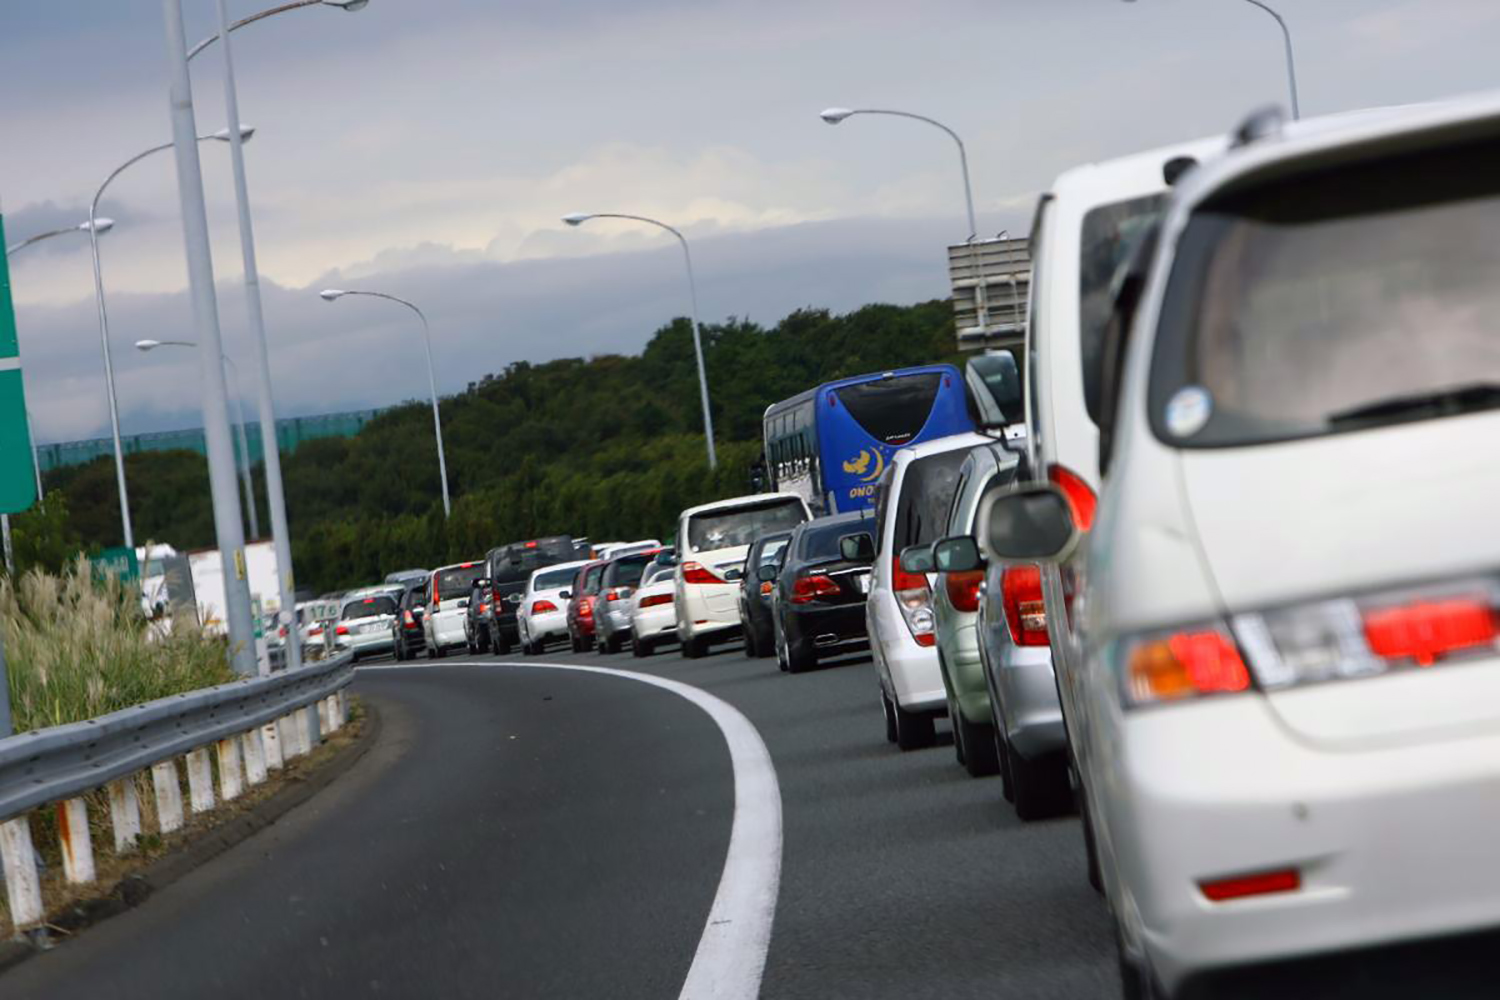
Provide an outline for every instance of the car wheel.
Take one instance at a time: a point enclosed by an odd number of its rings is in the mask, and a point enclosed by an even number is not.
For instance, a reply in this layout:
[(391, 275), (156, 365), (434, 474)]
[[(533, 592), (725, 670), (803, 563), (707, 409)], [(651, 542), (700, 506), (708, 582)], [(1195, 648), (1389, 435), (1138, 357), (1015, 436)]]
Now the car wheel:
[(784, 635), (778, 623), (773, 620), (773, 641), (778, 668), (782, 672), (789, 672), (789, 665)]
[(508, 636), (503, 629), (499, 629), (494, 639), (493, 643), (490, 644), (494, 652), (499, 655), (510, 655), (512, 651), (512, 644)]
[(426, 657), (430, 660), (435, 659), (437, 655), (434, 647), (428, 646), (424, 646)]
[(956, 743), (961, 736), (964, 749), (964, 758), (962, 762), (970, 777), (987, 777), (1000, 773), (999, 760), (991, 726), (969, 722), (963, 715), (962, 710), (954, 705), (952, 711)]
[(897, 731), (893, 705), (882, 686), (880, 693), (882, 712), (884, 719), (886, 741), (894, 744), (897, 740)]
[(445, 657), (446, 653), (445, 647), (439, 645), (434, 647), (434, 654), (435, 658), (441, 658)]
[(744, 633), (743, 638), (744, 655), (748, 658), (753, 659), (760, 657), (759, 645), (757, 641), (755, 629), (750, 621), (746, 620), (743, 626)]
[(909, 712), (893, 699), (892, 706), (896, 724), (896, 743), (901, 750), (906, 751), (931, 747), (935, 742), (935, 729), (933, 717), (929, 714)]
[(992, 726), (1002, 782), (1002, 794), (1006, 802), (1014, 804), (1013, 780), (1011, 766), (1011, 753), (1006, 739), (1001, 729), (997, 726)]
[(1066, 774), (1065, 758), (1056, 754), (1043, 755), (1031, 761), (1016, 753), (1010, 753), (1009, 758), (1015, 809), (1019, 818), (1028, 821), (1060, 815), (1068, 811), (1070, 797)]
[[(960, 766), (966, 766), (966, 756), (964, 742), (964, 732), (959, 727), (958, 721), (959, 717), (959, 710), (950, 697), (948, 701), (948, 714), (952, 730), (955, 759)], [(946, 687), (947, 681), (945, 676), (944, 681)]]
[(814, 668), (817, 664), (817, 653), (804, 642), (793, 642), (785, 638), (785, 631), (783, 630), (783, 642), (785, 647), (787, 670), (791, 673), (801, 673)]
[(1104, 893), (1101, 868), (1098, 858), (1097, 844), (1093, 829), (1086, 795), (1080, 786), (1077, 795), (1077, 804), (1082, 824), (1085, 842), (1087, 879), (1091, 888), (1102, 897)]
[(1116, 921), (1114, 932), (1121, 983), (1121, 995), (1124, 1000), (1163, 1000), (1167, 995), (1157, 982), (1143, 956), (1139, 957), (1131, 956), (1124, 945), (1123, 936)]
[(700, 659), (707, 653), (708, 645), (706, 638), (701, 636), (690, 636), (683, 641), (682, 645), (683, 657), (690, 659)]

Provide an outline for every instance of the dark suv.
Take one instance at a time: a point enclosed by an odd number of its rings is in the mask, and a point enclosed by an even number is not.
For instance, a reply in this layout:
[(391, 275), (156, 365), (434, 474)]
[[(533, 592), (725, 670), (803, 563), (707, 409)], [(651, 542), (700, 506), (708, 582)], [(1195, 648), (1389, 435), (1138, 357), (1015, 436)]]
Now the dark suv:
[(474, 616), (475, 644), (502, 654), (509, 654), (513, 643), (520, 643), (516, 615), (530, 575), (537, 569), (576, 559), (574, 542), (570, 536), (554, 536), (545, 538), (515, 542), (492, 549), (485, 558), (485, 577), (491, 582), (484, 612)]
[(778, 567), (791, 532), (772, 532), (762, 536), (752, 543), (747, 553), (743, 574), (740, 580), (739, 606), (744, 635), (745, 656), (752, 658), (768, 657), (774, 654), (775, 648), (771, 612), (771, 598), (774, 582), (760, 579), (759, 567), (766, 565)]
[(425, 574), (421, 577), (402, 580), (405, 590), (396, 596), (397, 610), (392, 626), (393, 653), (396, 660), (401, 661), (415, 658), (425, 645), (422, 617), (426, 605), (430, 574)]

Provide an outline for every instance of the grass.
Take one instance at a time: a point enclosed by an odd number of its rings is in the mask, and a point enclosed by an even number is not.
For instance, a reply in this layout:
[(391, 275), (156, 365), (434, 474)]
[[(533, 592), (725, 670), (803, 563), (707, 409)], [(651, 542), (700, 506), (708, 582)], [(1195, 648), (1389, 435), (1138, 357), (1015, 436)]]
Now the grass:
[(171, 695), (236, 680), (228, 664), (224, 642), (194, 629), (154, 630), (143, 617), (137, 590), (113, 577), (95, 580), (87, 562), (80, 559), (57, 576), (32, 569), (16, 580), (0, 579), (0, 620), (15, 732), (22, 732), (84, 720)]

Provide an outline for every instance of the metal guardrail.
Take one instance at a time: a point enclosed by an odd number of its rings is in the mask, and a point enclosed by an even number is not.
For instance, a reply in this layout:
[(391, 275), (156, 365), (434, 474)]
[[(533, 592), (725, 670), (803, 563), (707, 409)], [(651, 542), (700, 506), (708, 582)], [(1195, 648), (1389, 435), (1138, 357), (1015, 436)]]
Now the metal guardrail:
[(281, 672), (169, 697), (92, 719), (0, 739), (0, 846), (11, 918), (18, 929), (41, 922), (43, 909), (26, 813), (40, 806), (56, 803), (65, 877), (74, 884), (93, 881), (94, 865), (84, 793), (107, 786), (117, 851), (128, 851), (142, 833), (136, 776), (149, 770), (156, 797), (159, 832), (170, 833), (184, 824), (179, 757), (185, 757), (191, 809), (195, 815), (213, 808), (215, 799), (209, 748), (217, 750), (220, 798), (230, 800), (293, 757), (310, 751), (322, 733), (338, 730), (347, 718), (344, 690), (354, 677), (352, 655), (345, 653), (291, 672)]

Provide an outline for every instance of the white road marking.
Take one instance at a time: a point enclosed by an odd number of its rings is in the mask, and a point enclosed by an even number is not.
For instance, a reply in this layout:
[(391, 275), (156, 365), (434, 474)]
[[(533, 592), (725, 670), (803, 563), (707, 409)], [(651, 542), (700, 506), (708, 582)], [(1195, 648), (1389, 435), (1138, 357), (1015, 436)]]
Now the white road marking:
[[(431, 666), (519, 667), (574, 671), (612, 676), (649, 684), (679, 695), (705, 711), (718, 726), (730, 751), (734, 779), (735, 801), (729, 846), (720, 882), (691, 966), (678, 1000), (754, 1000), (758, 997), (769, 945), (779, 887), (782, 841), (781, 800), (774, 766), (758, 731), (746, 717), (727, 702), (696, 687), (654, 675), (602, 667), (534, 661), (453, 661)], [(356, 671), (421, 670), (426, 668), (396, 663), (356, 667)]]

